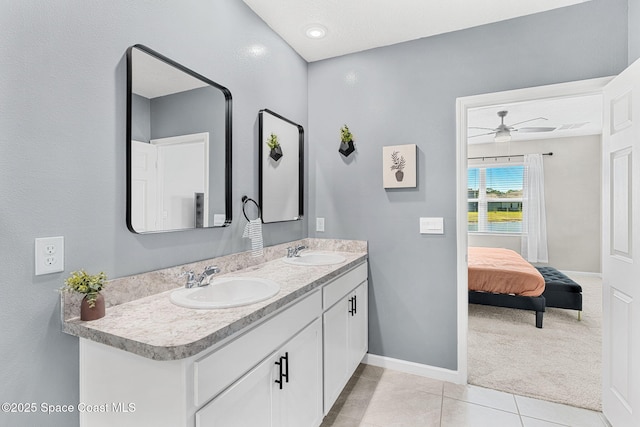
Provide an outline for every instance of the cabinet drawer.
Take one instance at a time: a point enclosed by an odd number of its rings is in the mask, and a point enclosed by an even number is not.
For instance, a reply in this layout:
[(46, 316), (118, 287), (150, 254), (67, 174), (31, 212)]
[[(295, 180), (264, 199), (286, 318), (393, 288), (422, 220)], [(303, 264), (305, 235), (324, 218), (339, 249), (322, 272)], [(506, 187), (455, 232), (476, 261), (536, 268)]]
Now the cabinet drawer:
[(356, 267), (352, 270), (341, 276), (323, 287), (323, 309), (326, 310), (340, 300), (344, 296), (351, 291), (361, 283), (366, 280), (368, 275), (367, 262), (364, 263)]
[(300, 330), (322, 314), (321, 293), (316, 291), (299, 302), (245, 333), (233, 341), (210, 354), (194, 362), (194, 402), (196, 406), (200, 406), (219, 393), (283, 344)]

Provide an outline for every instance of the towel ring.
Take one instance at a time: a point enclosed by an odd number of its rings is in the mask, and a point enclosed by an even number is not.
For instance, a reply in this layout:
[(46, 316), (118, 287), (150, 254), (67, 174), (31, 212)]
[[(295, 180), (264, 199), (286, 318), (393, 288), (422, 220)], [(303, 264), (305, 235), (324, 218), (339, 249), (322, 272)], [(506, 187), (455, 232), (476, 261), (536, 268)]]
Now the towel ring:
[(260, 207), (256, 201), (250, 198), (249, 199), (246, 195), (242, 197), (243, 207), (243, 213), (247, 221), (251, 221), (248, 217), (245, 209), (246, 205), (249, 201), (254, 203), (258, 211), (258, 215), (257, 219), (261, 217), (261, 211)]

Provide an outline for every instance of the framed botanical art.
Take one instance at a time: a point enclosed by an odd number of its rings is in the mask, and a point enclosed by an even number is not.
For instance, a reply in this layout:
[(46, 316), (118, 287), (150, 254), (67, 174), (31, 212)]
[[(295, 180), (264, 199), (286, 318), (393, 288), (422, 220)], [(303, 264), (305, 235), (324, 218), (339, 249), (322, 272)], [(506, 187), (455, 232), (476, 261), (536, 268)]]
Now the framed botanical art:
[(388, 146), (383, 147), (383, 184), (384, 188), (416, 188), (417, 164), (416, 160), (417, 148), (415, 144)]

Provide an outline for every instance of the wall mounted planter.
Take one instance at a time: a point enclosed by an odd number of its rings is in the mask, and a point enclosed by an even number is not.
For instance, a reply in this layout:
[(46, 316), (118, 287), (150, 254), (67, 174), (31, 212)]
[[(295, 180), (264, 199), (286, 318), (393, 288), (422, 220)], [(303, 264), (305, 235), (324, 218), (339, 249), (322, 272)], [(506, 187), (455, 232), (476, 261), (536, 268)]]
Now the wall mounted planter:
[(347, 143), (343, 142), (341, 142), (340, 147), (338, 151), (344, 156), (347, 157), (355, 151), (355, 149), (353, 141), (348, 141)]
[(269, 155), (274, 161), (278, 161), (283, 155), (283, 154), (282, 150), (280, 146), (278, 146), (270, 150), (270, 154)]

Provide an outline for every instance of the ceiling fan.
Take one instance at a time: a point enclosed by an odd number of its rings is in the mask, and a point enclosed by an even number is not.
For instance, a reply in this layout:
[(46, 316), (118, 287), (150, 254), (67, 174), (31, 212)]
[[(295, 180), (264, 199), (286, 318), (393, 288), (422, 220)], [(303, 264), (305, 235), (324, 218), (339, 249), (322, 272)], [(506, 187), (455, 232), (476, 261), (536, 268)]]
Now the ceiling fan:
[(511, 139), (511, 132), (549, 132), (555, 130), (555, 127), (528, 127), (516, 128), (515, 126), (534, 121), (541, 120), (548, 120), (546, 117), (540, 117), (534, 118), (508, 125), (504, 124), (504, 118), (508, 113), (507, 109), (502, 111), (498, 111), (497, 114), (500, 117), (501, 121), (497, 128), (473, 127), (469, 127), (469, 129), (479, 129), (490, 130), (490, 132), (469, 136), (469, 138), (494, 134), (494, 142), (509, 142)]

